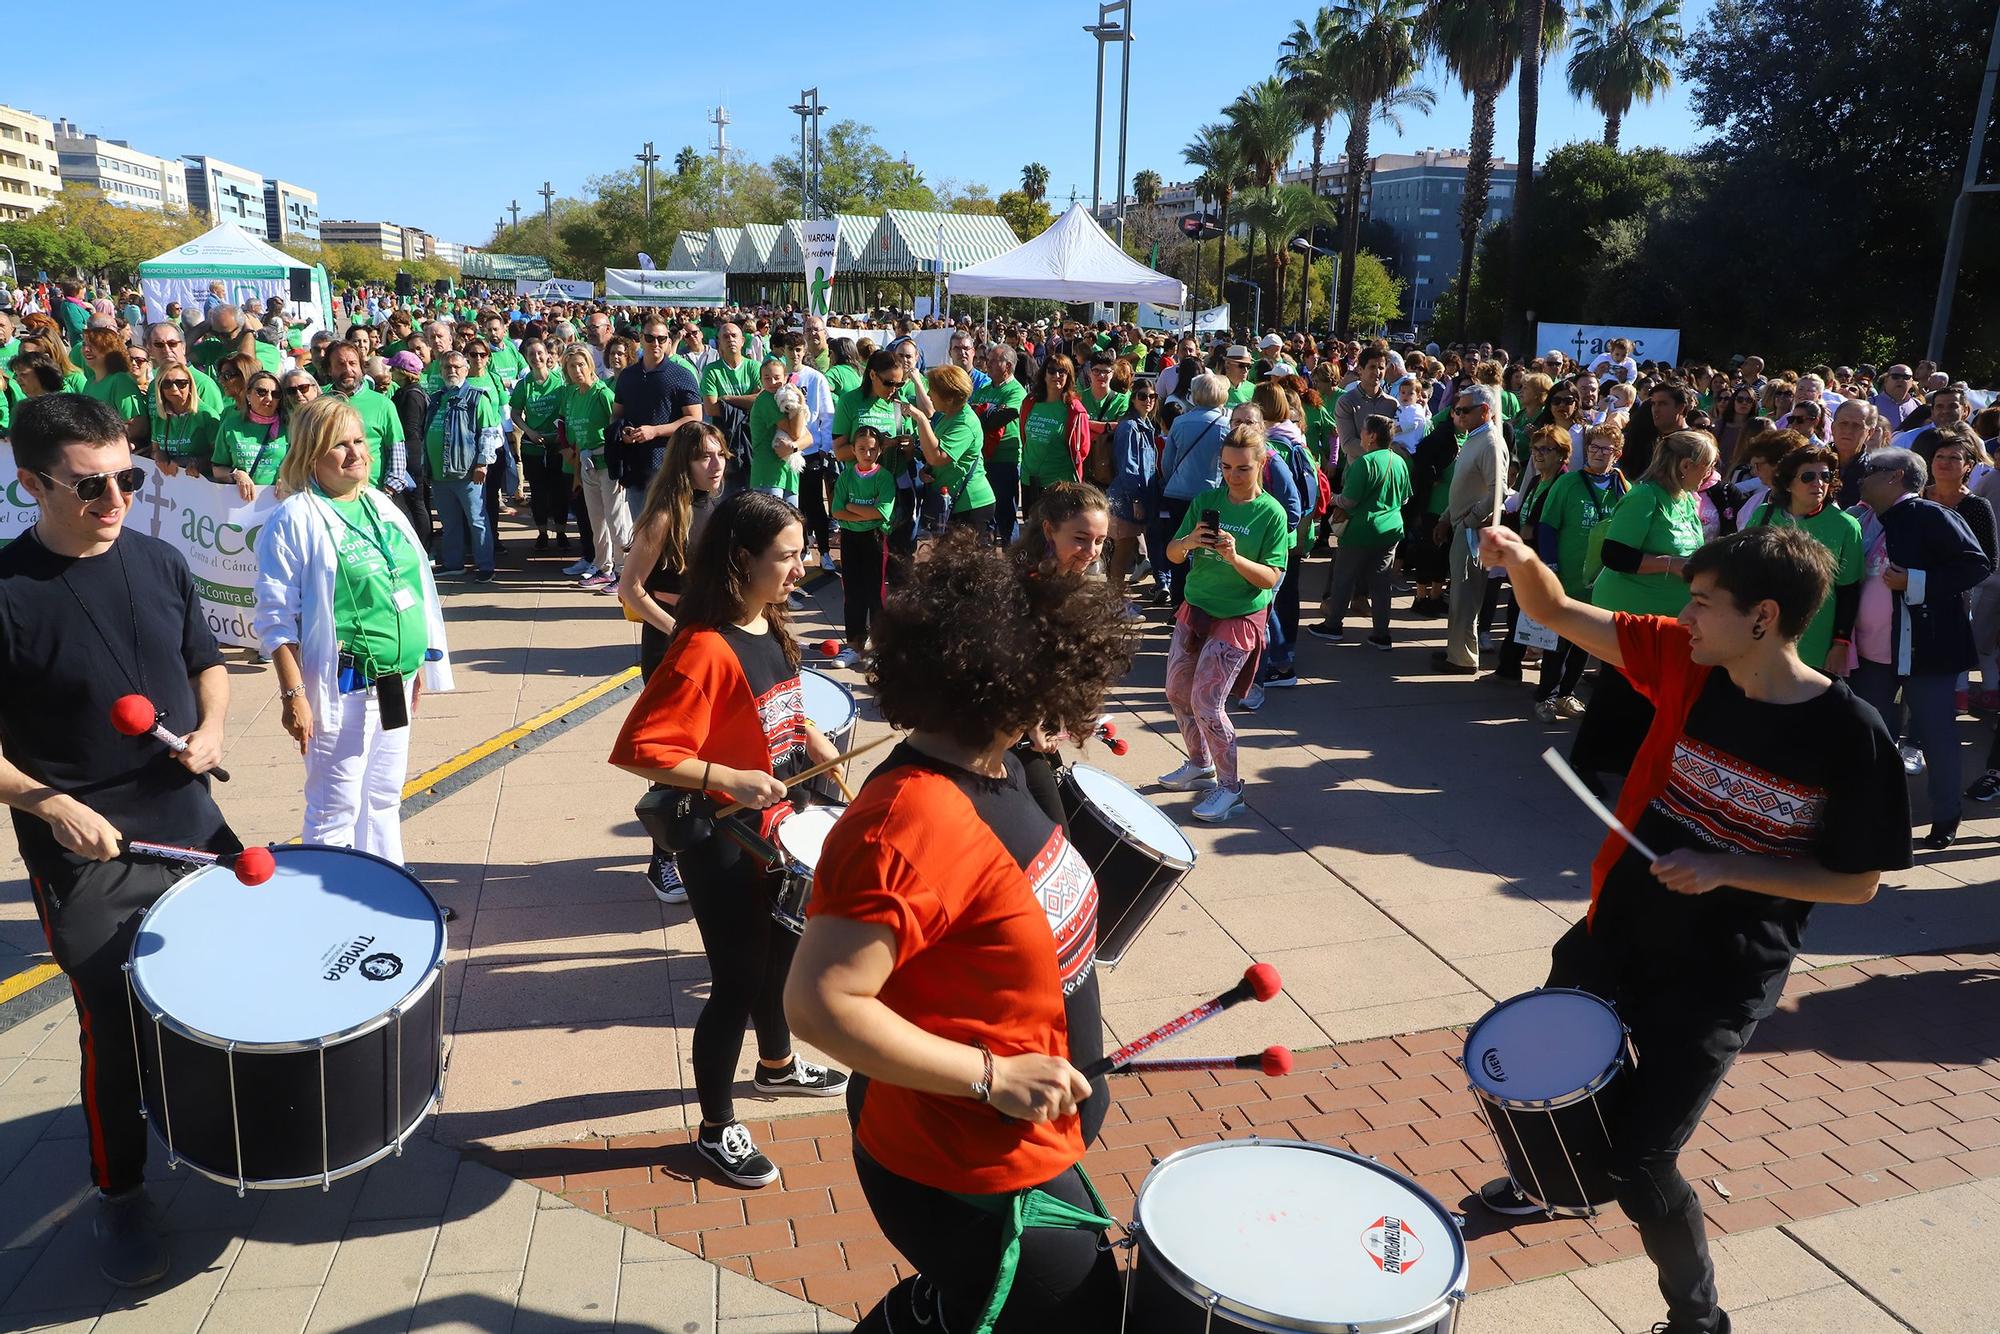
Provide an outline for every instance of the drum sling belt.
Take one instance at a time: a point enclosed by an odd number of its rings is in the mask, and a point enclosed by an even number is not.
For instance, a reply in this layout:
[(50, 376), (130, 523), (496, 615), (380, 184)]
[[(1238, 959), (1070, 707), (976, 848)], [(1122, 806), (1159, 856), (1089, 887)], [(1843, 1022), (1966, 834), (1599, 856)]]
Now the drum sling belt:
[(1080, 1163), (1073, 1167), (1096, 1211), (1082, 1209), (1036, 1187), (1002, 1194), (952, 1194), (955, 1198), (979, 1210), (1000, 1217), (1003, 1229), (1003, 1245), (993, 1285), (979, 1323), (970, 1334), (991, 1334), (1010, 1295), (1016, 1277), (1022, 1237), (1030, 1228), (1060, 1228), (1101, 1232), (1115, 1224)]

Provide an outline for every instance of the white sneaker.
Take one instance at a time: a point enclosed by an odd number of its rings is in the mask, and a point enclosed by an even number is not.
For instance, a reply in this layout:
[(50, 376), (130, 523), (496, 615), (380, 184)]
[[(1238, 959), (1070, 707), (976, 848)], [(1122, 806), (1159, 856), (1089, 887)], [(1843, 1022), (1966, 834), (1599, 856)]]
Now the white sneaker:
[(1265, 703), (1266, 693), (1263, 685), (1253, 683), (1242, 699), (1237, 702), (1240, 708), (1249, 712), (1255, 712), (1261, 709)]
[(1158, 777), (1158, 784), (1171, 791), (1189, 791), (1213, 789), (1216, 785), (1216, 769), (1211, 765), (1198, 765), (1191, 761), (1187, 761), (1171, 772)]
[(1906, 774), (1915, 775), (1925, 772), (1926, 761), (1921, 751), (1916, 747), (1902, 744), (1899, 748)]
[(1241, 790), (1217, 786), (1210, 791), (1195, 804), (1192, 813), (1195, 818), (1207, 822), (1220, 822), (1228, 819), (1244, 807)]

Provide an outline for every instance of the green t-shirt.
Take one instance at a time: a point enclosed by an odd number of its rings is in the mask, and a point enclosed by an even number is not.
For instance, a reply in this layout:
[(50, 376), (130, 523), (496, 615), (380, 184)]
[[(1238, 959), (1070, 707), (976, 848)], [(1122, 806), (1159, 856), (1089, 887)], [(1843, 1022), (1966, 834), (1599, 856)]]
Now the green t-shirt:
[[(563, 376), (553, 372), (538, 383), (531, 374), (525, 374), (513, 382), (509, 395), (509, 403), (515, 423), (539, 434), (551, 432), (556, 418), (563, 416), (562, 404), (568, 385)], [(547, 447), (554, 448), (556, 443), (551, 439)]]
[(952, 512), (956, 514), (995, 503), (995, 494), (986, 473), (982, 456), (984, 436), (977, 416), (969, 405), (952, 414), (938, 414), (932, 423), (941, 449), (950, 459), (949, 465), (932, 470), (939, 484), (949, 489), (952, 499)]
[(984, 406), (990, 411), (1012, 410), (1018, 415), (1002, 431), (996, 446), (994, 461), (1018, 465), (1021, 457), (1021, 426), (1019, 414), (1027, 394), (1026, 387), (1016, 379), (1010, 378), (1004, 382), (990, 381), (974, 393), (970, 402), (975, 411)]
[[(1441, 471), (1428, 493), (1425, 508), (1426, 516), (1439, 517), (1443, 516), (1449, 508), (1449, 494), (1455, 474), (1457, 459), (1455, 456)], [(1460, 444), (1462, 448), (1464, 438), (1460, 436)]]
[[(189, 367), (195, 390), (196, 413), (218, 420), (228, 402), (213, 378), (204, 372)], [(168, 427), (159, 405), (159, 380), (167, 371), (157, 371), (148, 390), (148, 410), (150, 415), (152, 439), (157, 444)], [(209, 439), (213, 440), (213, 428), (209, 427)]]
[(492, 349), (488, 364), (488, 374), (497, 378), (509, 392), (517, 382), (528, 375), (529, 369), (527, 362), (509, 339), (503, 337)]
[(391, 399), (375, 390), (364, 380), (347, 400), (361, 420), (371, 454), (370, 483), (379, 486), (392, 455), (393, 447), (404, 442), (401, 420)]
[(1852, 515), (1829, 503), (1816, 514), (1801, 518), (1768, 502), (1760, 504), (1746, 527), (1766, 524), (1802, 528), (1833, 553), (1837, 565), (1833, 584), (1799, 641), (1797, 654), (1806, 665), (1818, 671), (1826, 661), (1833, 641), (1835, 590), (1858, 583), (1866, 571), (1866, 556), (1861, 525)]
[(733, 371), (718, 358), (704, 368), (700, 377), (700, 390), (704, 400), (733, 396), (754, 395), (760, 393), (761, 381), (760, 363), (745, 357)]
[(337, 554), (334, 588), (334, 624), (341, 648), (352, 653), (369, 677), (397, 671), (407, 677), (419, 668), (429, 647), (420, 562), (426, 558), (409, 543), (398, 526), (377, 513), (367, 497), (338, 501), (320, 496), (331, 511)]
[[(558, 408), (555, 414), (563, 418), (570, 446), (593, 460), (593, 466), (601, 465), (614, 399), (613, 387), (602, 379), (580, 389), (564, 382), (560, 387)], [(566, 455), (563, 461), (563, 472), (574, 473), (577, 465)]]
[(245, 471), (255, 485), (268, 485), (275, 482), (287, 448), (287, 440), (282, 431), (274, 437), (268, 436), (268, 427), (249, 421), (232, 406), (224, 411), (216, 426), (212, 457), (215, 468), (231, 471)]
[(778, 489), (793, 497), (799, 494), (801, 474), (773, 452), (774, 438), (782, 417), (772, 392), (766, 390), (758, 393), (749, 413), (750, 461), (747, 485), (754, 489)]
[(134, 376), (128, 372), (120, 372), (93, 382), (85, 388), (86, 395), (111, 406), (123, 420), (132, 420), (147, 414), (147, 396), (141, 392)]
[(1401, 450), (1392, 445), (1364, 453), (1347, 466), (1340, 496), (1355, 503), (1339, 539), (1340, 545), (1372, 550), (1396, 544), (1403, 535), (1402, 507), (1409, 501), (1412, 492), (1408, 468)]
[(1225, 406), (1232, 409), (1236, 406), (1250, 401), (1254, 394), (1255, 385), (1247, 376), (1244, 381), (1230, 390), (1226, 400)]
[[(1689, 491), (1672, 498), (1654, 483), (1642, 481), (1633, 487), (1610, 518), (1605, 540), (1620, 542), (1643, 555), (1689, 556), (1705, 542), (1695, 493)], [(1600, 574), (1592, 590), (1592, 602), (1600, 608), (1637, 614), (1677, 616), (1689, 598), (1686, 581), (1676, 574), (1628, 574), (1606, 567)]]
[(176, 416), (152, 418), (151, 444), (155, 458), (165, 458), (180, 467), (191, 467), (206, 476), (210, 473), (219, 418), (214, 412), (198, 407), (194, 411)]
[(864, 476), (852, 462), (843, 465), (835, 483), (831, 508), (836, 513), (852, 504), (872, 506), (878, 509), (881, 517), (877, 520), (855, 521), (845, 519), (837, 520), (843, 530), (854, 532), (883, 532), (889, 528), (894, 506), (896, 489), (893, 473), (879, 463)]
[[(837, 400), (830, 433), (835, 437), (849, 436), (856, 425), (865, 423), (875, 426), (887, 435), (910, 435), (910, 430), (891, 405), (892, 400), (874, 398), (865, 387), (857, 387), (840, 395)], [(914, 388), (906, 383), (896, 397), (904, 402), (914, 402)]]
[(861, 383), (862, 377), (860, 370), (851, 365), (821, 367), (836, 399), (855, 388)]
[(1021, 465), (1021, 479), (1024, 484), (1039, 485), (1078, 481), (1076, 466), (1070, 451), (1067, 426), (1069, 409), (1065, 401), (1037, 401), (1028, 408), (1024, 419)]
[[(1218, 510), (1222, 529), (1234, 535), (1238, 555), (1252, 562), (1282, 569), (1289, 535), (1286, 512), (1281, 502), (1262, 490), (1249, 503), (1233, 503), (1226, 486), (1204, 491), (1191, 502), (1175, 539), (1187, 536), (1199, 525), (1203, 510)], [(1276, 589), (1254, 587), (1210, 548), (1198, 547), (1189, 550), (1186, 580), (1186, 601), (1210, 615), (1221, 618), (1249, 615), (1268, 608)]]
[(1588, 600), (1590, 587), (1586, 579), (1592, 531), (1614, 513), (1624, 495), (1612, 473), (1595, 475), (1577, 470), (1559, 475), (1542, 498), (1536, 520), (1539, 527), (1552, 529), (1557, 533), (1556, 572), (1566, 595), (1577, 600)]
[(1334, 408), (1332, 403), (1323, 403), (1318, 407), (1310, 407), (1305, 410), (1305, 433), (1308, 446), (1321, 466), (1327, 465), (1330, 454), (1335, 446), (1337, 429)]
[(1129, 408), (1129, 392), (1111, 391), (1100, 401), (1087, 387), (1081, 390), (1081, 397), (1091, 420), (1095, 422), (1115, 422), (1124, 417)]
[(74, 370), (64, 377), (63, 392), (83, 394), (88, 394), (91, 383), (90, 375), (87, 370), (78, 368)]

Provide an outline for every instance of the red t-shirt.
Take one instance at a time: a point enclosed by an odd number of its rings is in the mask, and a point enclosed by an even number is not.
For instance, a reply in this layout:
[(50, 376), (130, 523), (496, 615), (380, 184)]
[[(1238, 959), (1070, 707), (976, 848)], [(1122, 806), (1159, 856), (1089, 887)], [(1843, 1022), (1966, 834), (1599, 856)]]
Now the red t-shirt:
[(805, 767), (805, 721), (800, 680), (773, 634), (753, 635), (732, 625), (719, 629), (691, 629), (677, 635), (620, 730), (610, 757), (611, 764), (666, 769), (692, 757), (745, 771), (763, 771), (785, 778)]
[[(976, 805), (950, 775), (919, 763), (897, 764), (893, 756), (828, 834), (808, 912), (885, 926), (895, 935), (896, 961), (879, 999), (904, 1019), (951, 1041), (983, 1044), (997, 1057), (1030, 1052), (1070, 1057), (1064, 983), (1094, 998), (1095, 885), (1081, 857), (1017, 783)], [(873, 1080), (869, 1085), (855, 1137), (868, 1154), (897, 1175), (935, 1188), (964, 1193), (998, 1193), (1041, 1185), (1080, 1160), (1084, 1149), (1076, 1115), (1037, 1125), (1011, 1120), (970, 1098), (937, 1096)], [(1015, 805), (1023, 828), (1038, 819), (1037, 847), (1024, 865), (989, 819), (997, 818), (1013, 833)]]

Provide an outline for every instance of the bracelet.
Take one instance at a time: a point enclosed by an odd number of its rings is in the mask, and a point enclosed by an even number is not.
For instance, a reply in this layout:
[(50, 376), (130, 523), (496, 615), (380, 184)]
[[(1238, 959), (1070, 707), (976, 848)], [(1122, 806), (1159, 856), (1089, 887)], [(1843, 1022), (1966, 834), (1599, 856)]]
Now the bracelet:
[(281, 702), (286, 702), (303, 694), (305, 690), (305, 685), (302, 681), (300, 684), (289, 689), (281, 689), (278, 696)]
[(994, 1059), (990, 1050), (982, 1043), (975, 1042), (971, 1044), (981, 1053), (983, 1061), (982, 1078), (971, 1087), (971, 1096), (981, 1103), (990, 1103), (994, 1071)]

